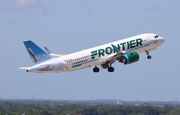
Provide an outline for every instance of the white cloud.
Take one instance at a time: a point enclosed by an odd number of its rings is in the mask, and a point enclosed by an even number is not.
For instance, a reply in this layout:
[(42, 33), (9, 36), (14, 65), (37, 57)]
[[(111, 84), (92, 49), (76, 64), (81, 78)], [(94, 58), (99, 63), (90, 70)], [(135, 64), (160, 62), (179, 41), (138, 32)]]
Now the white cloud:
[(16, 8), (21, 9), (32, 6), (34, 6), (38, 5), (38, 1), (36, 0), (14, 0), (15, 6)]
[(42, 3), (42, 0), (0, 0), (0, 14), (2, 11), (11, 12), (20, 12), (27, 15), (31, 16), (33, 15), (32, 12), (36, 10), (37, 11), (44, 14), (47, 14), (47, 10), (48, 11), (50, 7), (46, 5), (45, 7)]

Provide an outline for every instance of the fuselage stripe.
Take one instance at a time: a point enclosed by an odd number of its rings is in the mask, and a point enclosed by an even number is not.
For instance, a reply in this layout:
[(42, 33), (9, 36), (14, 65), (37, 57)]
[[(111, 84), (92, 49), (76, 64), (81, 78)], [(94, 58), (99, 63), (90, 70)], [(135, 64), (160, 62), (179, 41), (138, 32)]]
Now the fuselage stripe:
[(88, 61), (74, 65), (71, 67), (73, 68), (81, 66), (83, 64), (89, 63), (90, 62), (99, 60), (100, 58), (99, 59), (95, 59), (90, 61)]

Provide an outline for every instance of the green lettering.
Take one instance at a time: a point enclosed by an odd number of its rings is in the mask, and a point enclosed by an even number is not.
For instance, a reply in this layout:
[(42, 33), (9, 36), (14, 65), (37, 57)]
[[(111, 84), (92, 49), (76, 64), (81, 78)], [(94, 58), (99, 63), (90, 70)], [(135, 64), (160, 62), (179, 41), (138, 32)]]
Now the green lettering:
[(104, 49), (99, 49), (98, 51), (99, 57), (104, 56)]
[(142, 41), (144, 41), (140, 38), (139, 38), (137, 39), (136, 40), (136, 44), (137, 48), (139, 45), (142, 46)]
[(125, 46), (126, 42), (119, 44), (123, 46), (122, 47), (123, 49), (121, 50), (125, 50)]
[(118, 50), (120, 50), (120, 44), (117, 45)]
[(95, 59), (95, 57), (97, 54), (97, 50), (93, 51), (91, 53), (91, 59)]
[(135, 40), (131, 40), (130, 43), (130, 48), (132, 48), (136, 47), (136, 45)]
[(112, 48), (111, 47), (107, 47), (105, 50), (106, 54), (111, 54), (112, 52)]
[(129, 45), (130, 45), (128, 41), (127, 43), (127, 49), (129, 49)]
[[(134, 48), (139, 46), (143, 46), (142, 45), (143, 40), (140, 38), (135, 39), (137, 40), (133, 40), (126, 42), (125, 42), (118, 44), (117, 45), (118, 50), (120, 50), (122, 47), (122, 51), (126, 49), (126, 45), (127, 45), (127, 49)], [(91, 58), (94, 59), (95, 59), (95, 56), (98, 55), (99, 57), (104, 56), (105, 56), (104, 52), (105, 53), (108, 55), (116, 52), (112, 50), (114, 49), (111, 47), (106, 47), (105, 49), (101, 49), (92, 51), (91, 54)]]
[[(120, 44), (117, 45), (118, 50), (120, 50)], [(115, 49), (114, 52), (112, 53), (115, 53)]]

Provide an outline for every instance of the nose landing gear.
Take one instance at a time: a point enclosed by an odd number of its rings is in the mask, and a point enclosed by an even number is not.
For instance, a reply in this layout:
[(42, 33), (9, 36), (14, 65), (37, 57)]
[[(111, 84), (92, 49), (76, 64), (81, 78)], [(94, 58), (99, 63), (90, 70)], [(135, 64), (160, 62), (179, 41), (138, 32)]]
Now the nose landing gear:
[(152, 58), (152, 56), (148, 54), (150, 53), (147, 51), (145, 51), (147, 55), (147, 58), (150, 59)]

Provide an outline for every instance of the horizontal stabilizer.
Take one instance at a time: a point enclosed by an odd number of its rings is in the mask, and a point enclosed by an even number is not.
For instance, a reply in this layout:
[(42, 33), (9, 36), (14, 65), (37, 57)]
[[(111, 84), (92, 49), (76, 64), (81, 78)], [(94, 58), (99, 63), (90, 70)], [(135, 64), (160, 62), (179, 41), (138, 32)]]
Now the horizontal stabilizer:
[(25, 69), (25, 70), (31, 67), (21, 67), (18, 69)]

